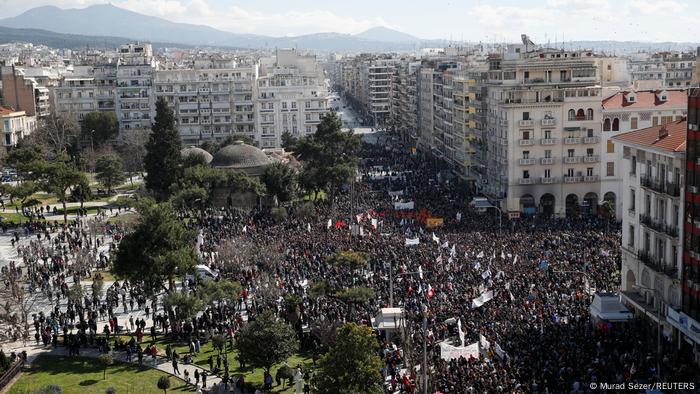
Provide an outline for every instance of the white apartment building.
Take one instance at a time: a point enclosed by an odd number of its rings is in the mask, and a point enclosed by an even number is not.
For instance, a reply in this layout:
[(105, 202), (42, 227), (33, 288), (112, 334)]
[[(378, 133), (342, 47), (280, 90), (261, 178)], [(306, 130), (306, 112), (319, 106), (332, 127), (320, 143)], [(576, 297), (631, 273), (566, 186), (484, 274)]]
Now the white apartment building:
[(417, 139), (418, 125), (418, 107), (417, 84), (418, 78), (417, 74), (421, 68), (421, 63), (412, 59), (406, 59), (396, 64), (393, 70), (389, 104), (390, 114), (388, 125), (397, 131), (403, 140), (412, 142), (415, 145)]
[(17, 111), (10, 108), (0, 107), (0, 131), (3, 137), (3, 146), (7, 149), (16, 145), (20, 140), (29, 135), (37, 128), (36, 116), (27, 116), (25, 111)]
[(54, 89), (54, 106), (57, 112), (70, 116), (79, 123), (87, 113), (97, 111), (115, 112), (117, 64), (103, 64), (92, 66), (75, 66), (70, 76), (65, 76)]
[(130, 43), (120, 46), (116, 80), (116, 96), (115, 105), (120, 129), (127, 129), (150, 128), (155, 114), (155, 96), (152, 85), (157, 64), (153, 56), (151, 44)]
[(488, 154), (487, 177), (481, 180), (481, 191), (501, 202), (501, 209), (528, 214), (541, 213), (560, 216), (596, 210), (599, 203), (600, 133), (600, 116), (601, 88), (596, 84), (597, 78), (594, 53), (584, 51), (568, 51), (549, 49), (526, 52), (524, 45), (510, 45), (505, 56), (492, 56), (489, 60), (488, 83)]
[(622, 214), (622, 191), (623, 179), (629, 175), (619, 168), (622, 161), (622, 150), (616, 148), (612, 137), (628, 132), (680, 120), (687, 112), (687, 91), (683, 89), (664, 89), (637, 91), (628, 90), (618, 92), (602, 100), (602, 120), (601, 183), (600, 194), (605, 201), (610, 201), (615, 204), (618, 220)]
[(622, 170), (622, 212), (620, 216), (623, 224), (621, 285), (622, 299), (641, 314), (645, 314), (655, 321), (660, 312), (665, 332), (671, 332), (671, 327), (664, 317), (669, 307), (681, 309), (681, 280), (683, 245), (683, 222), (685, 153), (687, 124), (686, 119), (682, 119), (618, 135), (612, 138), (617, 150), (623, 151)]
[(261, 148), (275, 148), (281, 146), (281, 137), (285, 132), (297, 137), (314, 133), (322, 115), (328, 111), (328, 89), (324, 79), (323, 70), (316, 61), (315, 57), (302, 55), (291, 49), (278, 49), (274, 63), (268, 66), (262, 63), (260, 76), (256, 82), (254, 95), (256, 140)]
[(205, 59), (196, 59), (191, 67), (180, 69), (160, 70), (155, 73), (154, 80), (156, 97), (164, 97), (174, 111), (178, 128), (184, 144), (198, 144), (205, 140), (221, 140), (231, 134), (242, 134), (256, 140), (255, 125), (255, 109), (253, 103), (254, 88), (258, 77), (258, 63), (239, 63), (232, 59), (212, 57)]

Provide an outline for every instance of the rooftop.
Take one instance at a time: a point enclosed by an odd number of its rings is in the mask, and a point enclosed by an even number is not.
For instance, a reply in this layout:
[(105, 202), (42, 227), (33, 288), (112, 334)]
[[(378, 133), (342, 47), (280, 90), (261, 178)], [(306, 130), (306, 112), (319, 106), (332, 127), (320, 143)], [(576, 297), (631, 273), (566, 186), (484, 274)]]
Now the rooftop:
[[(621, 91), (603, 100), (602, 105), (605, 110), (613, 109), (637, 109), (648, 108), (661, 109), (668, 108), (687, 107), (687, 90), (683, 89), (670, 89), (666, 90), (654, 90), (638, 91), (634, 92), (630, 91)], [(664, 91), (666, 96), (665, 102), (659, 99)], [(634, 100), (630, 102), (629, 97), (634, 94)]]
[(612, 140), (665, 151), (672, 153), (679, 152), (685, 152), (686, 146), (687, 121), (684, 117), (683, 119), (669, 123), (629, 132), (614, 136)]

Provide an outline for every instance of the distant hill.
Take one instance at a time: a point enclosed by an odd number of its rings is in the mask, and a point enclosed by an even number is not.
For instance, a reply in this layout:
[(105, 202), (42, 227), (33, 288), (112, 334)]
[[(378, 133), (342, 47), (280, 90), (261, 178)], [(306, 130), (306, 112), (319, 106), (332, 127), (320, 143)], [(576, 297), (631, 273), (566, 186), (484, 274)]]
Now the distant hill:
[(375, 27), (354, 35), (356, 37), (364, 39), (369, 40), (384, 42), (416, 42), (421, 41), (420, 39), (408, 34), (395, 30), (384, 27), (378, 26), (380, 27)]
[[(19, 29), (0, 26), (0, 44), (16, 42), (29, 42), (38, 45), (45, 45), (53, 48), (68, 49), (85, 49), (86, 47), (97, 48), (114, 48), (133, 40), (125, 37), (97, 36), (91, 36), (71, 34), (64, 34), (38, 29)], [(176, 47), (180, 47), (185, 48), (194, 46), (174, 43), (168, 43), (152, 42), (153, 48)]]

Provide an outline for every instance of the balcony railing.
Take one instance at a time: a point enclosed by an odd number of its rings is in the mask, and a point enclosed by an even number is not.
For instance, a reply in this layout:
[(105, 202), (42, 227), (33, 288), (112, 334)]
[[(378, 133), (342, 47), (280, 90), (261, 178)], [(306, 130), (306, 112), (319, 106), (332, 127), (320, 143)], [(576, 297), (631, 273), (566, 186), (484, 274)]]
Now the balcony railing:
[(640, 182), (641, 186), (652, 190), (658, 193), (666, 194), (672, 197), (680, 197), (680, 187), (678, 184), (670, 182), (664, 182), (661, 180), (653, 178), (649, 176), (640, 176)]
[(671, 277), (675, 277), (678, 272), (677, 267), (672, 263), (668, 265), (665, 261), (654, 256), (647, 251), (639, 250), (637, 253), (637, 258), (643, 263), (652, 269), (657, 272), (663, 273)]
[(564, 159), (564, 163), (569, 164), (573, 164), (580, 163), (581, 161), (581, 157), (577, 156), (572, 156), (574, 157), (565, 157)]
[(588, 155), (584, 157), (584, 162), (587, 163), (595, 163), (599, 161), (599, 156), (595, 155)]
[(574, 183), (581, 182), (581, 178), (583, 177), (577, 176), (564, 176), (563, 179), (564, 179), (564, 183)]
[(570, 145), (571, 144), (580, 144), (581, 142), (581, 138), (579, 137), (568, 137), (564, 139), (564, 144)]
[(554, 164), (554, 158), (541, 158), (540, 161), (541, 164), (544, 165), (550, 165)]
[(556, 183), (558, 182), (558, 178), (554, 177), (541, 177), (540, 180), (542, 184), (551, 184)]
[(540, 144), (543, 145), (553, 145), (557, 143), (557, 139), (553, 138), (545, 138), (540, 140)]
[(522, 146), (529, 146), (534, 145), (536, 141), (533, 139), (520, 139), (519, 141), (519, 145)]
[(534, 125), (534, 121), (530, 119), (531, 120), (519, 120), (519, 126), (522, 127), (531, 127)]
[(592, 137), (584, 137), (583, 139), (583, 143), (586, 144), (595, 144), (599, 143), (600, 139), (599, 137), (594, 136)]
[(598, 175), (589, 175), (584, 177), (584, 182), (597, 182), (599, 178)]
[(639, 217), (640, 222), (647, 227), (659, 233), (663, 233), (673, 238), (677, 238), (679, 234), (678, 226), (668, 225), (662, 220), (655, 220), (648, 215), (644, 214), (640, 214)]
[(519, 184), (522, 185), (530, 185), (535, 183), (534, 180), (536, 179), (532, 178), (520, 178), (519, 180)]
[(533, 158), (523, 158), (519, 159), (519, 164), (522, 165), (531, 165), (535, 164), (537, 160)]
[(551, 127), (556, 125), (556, 119), (552, 118), (545, 118), (541, 120), (541, 126), (546, 127)]

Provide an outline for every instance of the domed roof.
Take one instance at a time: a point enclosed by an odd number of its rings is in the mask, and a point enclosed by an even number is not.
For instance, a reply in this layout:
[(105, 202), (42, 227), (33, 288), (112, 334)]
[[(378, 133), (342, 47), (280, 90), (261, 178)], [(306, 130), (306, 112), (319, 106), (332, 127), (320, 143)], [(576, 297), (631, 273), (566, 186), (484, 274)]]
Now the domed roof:
[(245, 144), (241, 141), (236, 141), (232, 144), (224, 147), (215, 153), (211, 165), (216, 168), (226, 168), (241, 169), (266, 166), (272, 163), (262, 150), (253, 146)]
[(207, 164), (211, 163), (213, 157), (210, 153), (203, 149), (196, 147), (191, 146), (181, 149), (181, 159), (185, 159), (193, 155), (202, 155), (204, 158)]

